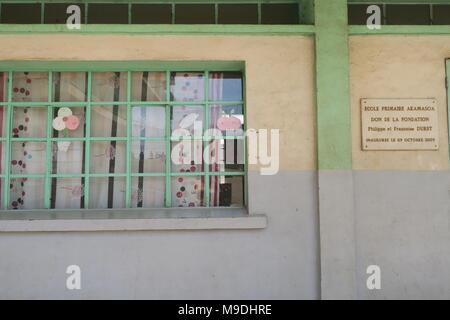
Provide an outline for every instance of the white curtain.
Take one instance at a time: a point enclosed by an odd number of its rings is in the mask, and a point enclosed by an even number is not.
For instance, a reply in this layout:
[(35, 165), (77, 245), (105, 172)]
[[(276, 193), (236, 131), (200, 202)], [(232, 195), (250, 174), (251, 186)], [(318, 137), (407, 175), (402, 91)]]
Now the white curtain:
[[(91, 137), (126, 137), (127, 121), (132, 121), (132, 136), (157, 137), (162, 141), (133, 141), (131, 148), (131, 166), (134, 173), (165, 173), (166, 151), (164, 139), (166, 128), (166, 110), (164, 105), (158, 106), (141, 105), (133, 107), (131, 113), (132, 119), (126, 119), (127, 107), (124, 103), (127, 97), (127, 73), (104, 72), (92, 74), (92, 101), (109, 101), (110, 105), (91, 105)], [(186, 101), (204, 100), (204, 73), (180, 72), (173, 75), (170, 87), (172, 99), (181, 103), (172, 107), (171, 120), (171, 130), (182, 127), (192, 135), (202, 135), (205, 128), (203, 121), (203, 106), (183, 105)], [(90, 162), (89, 167), (90, 173), (126, 174), (126, 141), (91, 141)], [(12, 174), (45, 174), (46, 158), (46, 143), (26, 141), (13, 143), (11, 156)], [(90, 178), (90, 208), (125, 208), (126, 177)], [(45, 138), (47, 133), (47, 107), (14, 107), (12, 136), (22, 138)], [(11, 180), (11, 193), (9, 207), (19, 209), (44, 208), (44, 178), (17, 178)], [(13, 101), (27, 102), (48, 101), (48, 73), (15, 73), (13, 79)], [(64, 151), (55, 142), (52, 146), (51, 172), (55, 174), (80, 174), (85, 172), (85, 141), (71, 141), (68, 149)], [(51, 183), (51, 208), (84, 208), (84, 178), (52, 178)], [(166, 101), (166, 72), (132, 72), (132, 101)], [(132, 207), (163, 207), (165, 196), (165, 177), (132, 177)], [(201, 176), (171, 177), (172, 184), (171, 197), (173, 206), (204, 206), (204, 182)], [(87, 73), (53, 73), (53, 101), (85, 101), (87, 92)], [(77, 130), (69, 131), (69, 137), (84, 137), (86, 132), (85, 117), (85, 106), (72, 106), (71, 111), (81, 120)], [(216, 140), (210, 144), (210, 172), (223, 171), (219, 164), (220, 141)], [(212, 73), (216, 81), (210, 82), (210, 100), (222, 100), (222, 73)], [(190, 163), (171, 164), (171, 171), (180, 173), (204, 171), (204, 163)], [(210, 199), (213, 206), (220, 205), (219, 176), (210, 178)], [(202, 159), (205, 146), (201, 141), (192, 145), (190, 150), (181, 148), (182, 153), (189, 152), (195, 154), (197, 159)], [(220, 107), (211, 107), (209, 128), (214, 128), (220, 115)], [(187, 117), (193, 116), (202, 123), (200, 134), (194, 131), (194, 123), (187, 123)], [(6, 81), (4, 75), (0, 79), (0, 100), (6, 100)], [(4, 111), (0, 108), (0, 132), (4, 127)], [(53, 137), (64, 137), (63, 132), (52, 130)], [(59, 108), (55, 107), (53, 117), (57, 116)], [(175, 148), (180, 142), (173, 142), (170, 148)], [(2, 147), (2, 159), (5, 154)]]

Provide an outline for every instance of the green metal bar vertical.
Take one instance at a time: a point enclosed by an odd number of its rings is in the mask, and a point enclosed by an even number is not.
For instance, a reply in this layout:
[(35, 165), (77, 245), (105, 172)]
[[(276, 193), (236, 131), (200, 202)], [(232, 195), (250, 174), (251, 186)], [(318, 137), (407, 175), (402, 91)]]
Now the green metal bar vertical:
[(51, 141), (53, 129), (52, 129), (53, 107), (51, 103), (52, 102), (53, 82), (53, 72), (50, 71), (48, 75), (48, 102), (49, 104), (47, 108), (47, 124), (46, 147), (46, 164), (45, 179), (44, 204), (45, 208), (50, 209), (51, 203), (50, 194), (51, 196), (51, 182), (52, 178), (50, 176), (52, 172), (53, 142)]
[(127, 174), (126, 179), (126, 207), (129, 208), (131, 207), (131, 192), (132, 186), (131, 173), (132, 169), (131, 164), (132, 140), (131, 142), (132, 128), (132, 110), (131, 99), (132, 87), (131, 89), (132, 83), (132, 73), (128, 70), (127, 79), (127, 113), (126, 117), (127, 121), (127, 143), (126, 166), (126, 170)]
[(45, 3), (43, 2), (41, 3), (40, 14), (40, 23), (43, 24), (45, 23)]
[[(210, 202), (210, 177), (206, 174), (204, 177), (204, 206), (209, 208)], [(204, 100), (207, 101), (209, 100), (209, 72), (205, 70), (204, 79), (205, 77), (204, 91), (205, 89), (204, 96)], [(209, 112), (210, 108), (208, 103), (207, 105), (204, 105), (204, 119), (203, 132), (209, 128)], [(203, 151), (202, 153), (202, 162), (204, 165), (204, 172), (209, 173), (210, 152), (208, 154), (208, 163), (205, 163), (205, 160), (203, 156)], [(212, 141), (208, 139), (208, 141), (202, 141), (203, 144), (208, 144)], [(206, 148), (205, 145), (202, 147)], [(196, 143), (196, 141), (193, 142)]]
[(262, 15), (261, 11), (262, 13), (261, 3), (258, 3), (257, 6), (258, 15), (257, 17), (258, 21), (258, 25), (260, 25), (262, 21)]
[(351, 116), (350, 109), (349, 84), (349, 60), (347, 14), (347, 4), (345, 0), (316, 0), (315, 4), (316, 30), (316, 74), (317, 110), (318, 169), (351, 169), (352, 163)]
[(175, 16), (176, 12), (175, 3), (171, 3), (171, 24), (175, 24), (176, 20), (175, 22)]
[[(170, 176), (171, 170), (171, 138), (170, 140), (171, 134), (171, 113), (172, 107), (166, 103), (165, 109), (166, 123), (165, 145), (166, 143), (166, 167), (165, 174), (166, 172), (165, 181), (165, 207), (171, 207), (171, 174)], [(170, 71), (166, 70), (166, 101), (170, 101)]]
[(85, 157), (84, 162), (85, 160), (85, 173), (86, 179), (85, 177), (84, 194), (84, 208), (89, 209), (90, 187), (90, 175), (89, 177), (90, 171), (90, 147), (91, 143), (90, 139), (91, 125), (91, 111), (92, 89), (92, 72), (88, 72), (88, 82), (87, 84), (88, 88), (87, 95), (86, 116), (85, 114), (86, 120), (86, 130)]
[(218, 24), (219, 16), (219, 4), (217, 3), (214, 4), (215, 18), (215, 24)]
[(88, 3), (85, 3), (84, 8), (85, 9), (84, 16), (84, 24), (88, 24)]
[(128, 24), (132, 24), (132, 3), (128, 3)]
[(7, 109), (6, 134), (7, 142), (6, 140), (5, 165), (5, 171), (4, 194), (4, 199), (3, 208), (7, 210), (9, 206), (10, 194), (10, 188), (11, 180), (10, 182), (11, 168), (11, 152), (12, 148), (11, 144), (11, 132), (13, 117), (13, 108), (11, 104), (12, 100), (12, 96), (13, 90), (12, 91), (13, 79), (13, 73), (11, 70), (8, 74), (8, 102)]

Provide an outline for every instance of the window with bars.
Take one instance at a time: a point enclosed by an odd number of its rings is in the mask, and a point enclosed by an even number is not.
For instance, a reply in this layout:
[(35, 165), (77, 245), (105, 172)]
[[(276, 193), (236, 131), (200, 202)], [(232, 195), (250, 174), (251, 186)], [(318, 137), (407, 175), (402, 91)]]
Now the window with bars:
[(382, 25), (450, 25), (450, 1), (448, 4), (440, 3), (407, 3), (403, 4), (399, 3), (395, 4), (379, 3), (375, 2), (371, 4), (355, 1), (348, 6), (348, 20), (349, 25), (366, 25), (368, 16), (367, 9), (370, 5), (376, 5), (380, 7), (382, 16)]
[(0, 196), (3, 209), (80, 209), (190, 207), (244, 207), (246, 175), (245, 150), (245, 128), (243, 80), (242, 70), (196, 70), (176, 69), (109, 72), (79, 71), (64, 72), (60, 69), (42, 72), (9, 71), (0, 73), (1, 190)]
[(238, 1), (237, 3), (216, 1), (205, 3), (198, 1), (184, 1), (180, 2), (172, 1), (110, 1), (69, 1), (61, 0), (43, 1), (18, 0), (14, 1), (0, 1), (0, 23), (9, 24), (65, 24), (68, 16), (66, 10), (69, 5), (74, 4), (79, 6), (81, 13), (81, 24), (88, 24), (270, 24), (300, 24), (300, 7), (297, 0), (278, 1), (274, 3), (263, 1)]

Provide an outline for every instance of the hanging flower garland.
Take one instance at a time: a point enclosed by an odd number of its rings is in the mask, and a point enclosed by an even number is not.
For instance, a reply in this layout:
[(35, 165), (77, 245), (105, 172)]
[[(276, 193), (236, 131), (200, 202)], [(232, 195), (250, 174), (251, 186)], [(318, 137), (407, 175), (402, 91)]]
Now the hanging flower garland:
[[(69, 130), (72, 131), (76, 130), (80, 124), (80, 120), (77, 116), (73, 115), (72, 110), (66, 107), (58, 109), (58, 116), (53, 120), (52, 125), (54, 129), (63, 133), (63, 137), (65, 138), (69, 137)], [(67, 151), (71, 143), (70, 141), (57, 141), (58, 150), (63, 151)]]

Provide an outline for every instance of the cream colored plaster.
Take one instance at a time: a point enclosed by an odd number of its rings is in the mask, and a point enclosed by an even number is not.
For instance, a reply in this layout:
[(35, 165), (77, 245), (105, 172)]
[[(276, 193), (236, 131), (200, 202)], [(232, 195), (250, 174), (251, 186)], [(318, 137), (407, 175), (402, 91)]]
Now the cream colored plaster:
[[(448, 170), (449, 164), (447, 101), (447, 90), (445, 86), (445, 59), (450, 57), (450, 36), (415, 36), (386, 35), (382, 36), (350, 36), (350, 65), (351, 87), (352, 126), (353, 140), (353, 168), (359, 170)], [(361, 125), (360, 98), (436, 98), (438, 106), (440, 149), (436, 151), (361, 151)]]
[[(315, 131), (314, 64), (314, 41), (312, 37), (298, 36), (281, 37), (271, 36), (184, 36), (74, 35), (2, 35), (0, 39), (2, 46), (0, 53), (0, 60), (240, 60), (246, 62), (246, 72), (247, 116), (249, 128), (260, 129), (280, 129), (280, 170), (314, 170), (316, 166)], [(250, 170), (255, 170), (258, 166), (251, 166)]]

